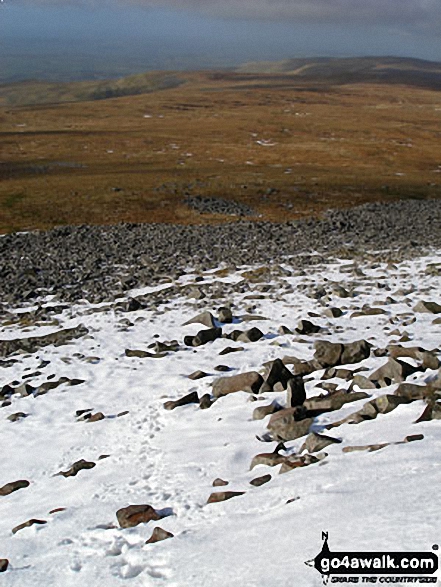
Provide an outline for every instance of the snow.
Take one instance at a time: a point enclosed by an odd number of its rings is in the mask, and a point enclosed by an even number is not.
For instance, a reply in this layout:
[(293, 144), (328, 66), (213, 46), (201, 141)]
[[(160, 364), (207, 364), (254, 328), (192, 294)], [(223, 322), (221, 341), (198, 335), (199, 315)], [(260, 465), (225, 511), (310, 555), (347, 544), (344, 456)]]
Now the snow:
[[(380, 349), (398, 338), (388, 333), (396, 328), (407, 331), (411, 347), (440, 348), (440, 326), (431, 314), (415, 314), (417, 320), (402, 327), (403, 314), (413, 315), (412, 308), (420, 300), (440, 301), (440, 276), (425, 273), (428, 264), (441, 262), (441, 254), (435, 253), (388, 268), (383, 264), (360, 266), (367, 277), (354, 277), (344, 269), (352, 264), (343, 260), (310, 269), (304, 276), (287, 263), (282, 266), (293, 274), (278, 279), (295, 287), (292, 293), (280, 288), (280, 295), (254, 300), (237, 291), (231, 300), (236, 323), (222, 327), (225, 332), (257, 326), (266, 334), (259, 342), (242, 344), (246, 350), (220, 357), (218, 353), (233, 342), (222, 338), (196, 349), (183, 346), (183, 337), (204, 328), (201, 324), (181, 325), (203, 310), (215, 311), (222, 304), (208, 298), (197, 302), (180, 293), (154, 311), (116, 312), (111, 306), (97, 307), (82, 302), (59, 315), (60, 326), (21, 327), (15, 324), (0, 327), (0, 339), (34, 336), (82, 324), (89, 328), (89, 335), (62, 347), (47, 346), (33, 354), (16, 355), (17, 362), (0, 370), (0, 387), (37, 370), (42, 374), (25, 380), (37, 387), (51, 375), (83, 379), (86, 383), (71, 387), (64, 384), (42, 396), (12, 397), (12, 405), (0, 409), (0, 486), (19, 479), (29, 479), (31, 486), (0, 498), (0, 558), (8, 558), (11, 565), (0, 581), (7, 587), (113, 586), (222, 587), (311, 587), (323, 585), (321, 575), (303, 563), (320, 553), (322, 531), (328, 531), (332, 550), (373, 551), (428, 551), (440, 541), (441, 428), (438, 420), (414, 424), (426, 405), (420, 400), (358, 425), (345, 424), (327, 431), (325, 426), (361, 408), (365, 400), (348, 404), (338, 411), (316, 417), (313, 430), (342, 439), (342, 443), (326, 447), (327, 457), (320, 463), (279, 475), (279, 467), (261, 466), (249, 471), (252, 458), (258, 453), (272, 452), (277, 444), (259, 442), (268, 420), (252, 421), (252, 410), (276, 399), (283, 404), (285, 393), (265, 393), (256, 403), (243, 391), (219, 399), (206, 411), (193, 404), (166, 412), (162, 403), (196, 390), (201, 398), (216, 377), (228, 374), (214, 372), (214, 365), (227, 364), (238, 372), (261, 370), (264, 362), (288, 355), (311, 360), (314, 339), (348, 342), (365, 338)], [(306, 295), (305, 285), (319, 286), (333, 281), (344, 286), (355, 280), (355, 298), (332, 298), (332, 305), (348, 309), (340, 319), (324, 318), (320, 302)], [(130, 504), (145, 504), (173, 513), (162, 520), (127, 529), (118, 528), (115, 511)], [(158, 359), (125, 357), (126, 348), (147, 350), (149, 343), (175, 339), (182, 343), (179, 351)], [(345, 446), (401, 441), (409, 434), (424, 434), (423, 441), (392, 445), (375, 452), (341, 452)], [(326, 330), (311, 336), (278, 335), (281, 323), (293, 329), (299, 320), (308, 318)], [(199, 283), (190, 270), (178, 284), (201, 287), (213, 281), (240, 283), (242, 268), (221, 279), (213, 270)], [(210, 493), (224, 489), (246, 493), (223, 503), (206, 504)], [(82, 458), (97, 465), (68, 478), (56, 475)], [(157, 524), (175, 535), (172, 539), (154, 544), (144, 544)], [(105, 413), (106, 419), (96, 422), (78, 421), (74, 413), (82, 408)], [(366, 304), (383, 308), (388, 314), (353, 318), (349, 315)], [(323, 392), (316, 385), (324, 371), (316, 371), (306, 383), (308, 397)], [(372, 356), (356, 366), (367, 366), (366, 377), (387, 359)], [(264, 321), (240, 322), (251, 304)], [(12, 534), (12, 528), (32, 518), (47, 521)], [(248, 481), (270, 472), (272, 481), (260, 487), (252, 487)], [(436, 375), (436, 371), (418, 372), (408, 380), (423, 383)], [(192, 382), (187, 375), (200, 368), (212, 376)], [(299, 450), (304, 438), (285, 443), (289, 453)], [(396, 385), (368, 392), (374, 397), (395, 391)], [(21, 410), (29, 416), (13, 423), (6, 417)], [(230, 482), (226, 488), (211, 487), (217, 476)], [(158, 288), (145, 288), (130, 294), (153, 293)], [(397, 299), (397, 304), (384, 304), (387, 295)], [(344, 388), (349, 382), (331, 379)], [(47, 367), (38, 369), (42, 361), (51, 361)], [(56, 507), (66, 509), (49, 515)], [(398, 316), (396, 325), (388, 321)]]

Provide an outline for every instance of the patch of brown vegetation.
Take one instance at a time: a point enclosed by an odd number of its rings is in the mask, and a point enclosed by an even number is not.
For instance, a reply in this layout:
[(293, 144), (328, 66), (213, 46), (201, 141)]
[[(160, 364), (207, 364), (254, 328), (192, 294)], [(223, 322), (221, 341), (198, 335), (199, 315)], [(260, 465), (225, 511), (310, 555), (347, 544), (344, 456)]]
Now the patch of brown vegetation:
[(186, 195), (216, 197), (244, 202), (256, 210), (258, 219), (281, 221), (317, 214), (328, 208), (350, 206), (369, 201), (437, 197), (441, 195), (441, 161), (439, 155), (441, 131), (440, 92), (395, 85), (358, 84), (334, 87), (317, 84), (312, 87), (283, 75), (216, 75), (206, 72), (186, 74), (187, 82), (179, 87), (154, 93), (96, 101), (40, 106), (0, 108), (0, 232), (51, 227), (66, 224), (103, 224), (125, 222), (209, 223), (235, 220), (230, 216), (201, 214), (185, 205)]

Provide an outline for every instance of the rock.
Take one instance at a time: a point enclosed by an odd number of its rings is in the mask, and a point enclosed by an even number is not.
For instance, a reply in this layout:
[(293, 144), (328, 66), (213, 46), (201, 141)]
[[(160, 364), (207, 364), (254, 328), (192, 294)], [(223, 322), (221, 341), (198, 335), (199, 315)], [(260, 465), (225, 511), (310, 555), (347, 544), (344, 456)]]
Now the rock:
[(389, 358), (386, 364), (385, 364), (369, 376), (369, 380), (378, 383), (382, 388), (390, 385), (393, 383), (403, 382), (407, 377), (417, 371), (418, 369), (403, 361), (397, 359)]
[(353, 378), (350, 388), (351, 388), (351, 391), (356, 384), (360, 389), (374, 389), (378, 388), (375, 382), (362, 375), (356, 374)]
[(303, 378), (301, 375), (296, 375), (288, 380), (286, 388), (287, 392), (286, 407), (294, 407), (302, 405), (306, 399), (306, 395)]
[(254, 327), (240, 334), (236, 340), (239, 342), (255, 342), (257, 341), (264, 336), (262, 332), (256, 327)]
[(281, 467), (278, 474), (283, 474), (291, 471), (295, 469), (307, 466), (314, 463), (318, 462), (323, 459), (326, 455), (324, 452), (320, 459), (313, 455), (307, 455), (303, 456), (293, 455), (286, 458)]
[(35, 353), (41, 348), (50, 345), (60, 346), (69, 342), (72, 340), (82, 337), (89, 333), (88, 329), (83, 325), (82, 325), (41, 336), (35, 337), (30, 337), (19, 339), (4, 340), (0, 341), (0, 357), (5, 357), (20, 352)]
[(287, 458), (277, 453), (262, 453), (253, 457), (250, 467), (250, 470), (259, 465), (263, 465), (272, 467), (282, 463)]
[(395, 392), (395, 395), (402, 397), (410, 401), (420, 400), (425, 398), (431, 395), (431, 389), (427, 386), (408, 383), (405, 382), (400, 384)]
[(179, 343), (176, 341), (163, 342), (157, 341), (151, 344), (147, 347), (154, 350), (156, 356), (160, 355), (164, 356), (167, 352), (177, 352), (179, 349)]
[(307, 335), (316, 333), (320, 331), (321, 327), (313, 324), (313, 323), (308, 320), (300, 320), (298, 323), (296, 329), (295, 327), (296, 332), (302, 335)]
[(356, 311), (351, 314), (350, 317), (352, 319), (359, 317), (372, 316), (388, 314), (387, 313), (384, 309), (379, 308), (363, 307), (362, 310)]
[(225, 365), (218, 365), (214, 367), (213, 370), (217, 372), (228, 372), (234, 369), (230, 367)]
[(329, 445), (343, 442), (340, 440), (329, 436), (318, 434), (312, 431), (307, 437), (305, 441), (300, 450), (300, 452), (306, 451), (309, 453), (319, 452)]
[(400, 345), (391, 345), (387, 347), (390, 356), (395, 359), (402, 357), (409, 357), (421, 362), (424, 369), (438, 369), (440, 366), (440, 362), (435, 353), (427, 350), (421, 347), (404, 347)]
[(366, 392), (347, 392), (343, 390), (324, 396), (316, 396), (308, 399), (304, 402), (304, 406), (308, 411), (315, 412), (325, 412), (338, 410), (346, 404), (370, 397)]
[(199, 404), (199, 399), (198, 395), (196, 391), (194, 391), (177, 400), (173, 401), (168, 401), (163, 404), (163, 407), (167, 410), (172, 410), (178, 407), (181, 407), (193, 403)]
[(203, 299), (207, 296), (205, 294), (200, 288), (196, 287), (191, 287), (187, 292), (187, 294), (189, 298), (193, 298), (197, 300)]
[(146, 351), (135, 349), (125, 349), (125, 356), (129, 357), (138, 358), (154, 358), (155, 356), (154, 354)]
[(297, 407), (286, 408), (279, 411), (272, 415), (268, 424), (268, 428), (274, 439), (283, 441), (294, 440), (307, 434), (313, 422), (313, 418), (306, 418), (298, 420), (299, 416), (303, 416), (303, 412)]
[(57, 474), (66, 477), (76, 476), (80, 470), (93, 468), (97, 465), (93, 462), (89, 462), (83, 459), (81, 459), (73, 464), (68, 470), (64, 472), (61, 471)]
[(231, 309), (227, 307), (220, 307), (218, 310), (218, 321), (221, 323), (232, 323), (233, 321), (233, 315)]
[(334, 367), (330, 367), (325, 370), (325, 372), (322, 377), (323, 380), (334, 378), (338, 378), (343, 379), (347, 381), (351, 380), (353, 378), (356, 371), (353, 371), (349, 369), (339, 368)]
[(87, 421), (90, 422), (96, 422), (105, 419), (105, 415), (101, 412), (97, 412), (97, 413), (90, 415), (90, 416)]
[(208, 374), (200, 370), (197, 370), (188, 376), (189, 379), (193, 380), (197, 380), (208, 376)]
[(235, 352), (245, 351), (244, 347), (227, 347), (220, 352), (219, 351), (219, 355), (226, 355)]
[(214, 381), (213, 386), (213, 394), (215, 398), (239, 391), (244, 391), (252, 393), (258, 393), (263, 381), (263, 377), (257, 372), (253, 371), (227, 377), (221, 377)]
[(338, 343), (334, 343), (327, 341), (316, 341), (314, 344), (315, 351), (314, 355), (314, 359), (316, 360), (324, 367), (334, 366), (338, 364), (343, 351), (343, 345)]
[(283, 325), (281, 325), (278, 330), (278, 333), (281, 335), (293, 335), (294, 333), (287, 327)]
[(0, 487), (0, 496), (6, 496), (20, 489), (28, 487), (30, 484), (30, 482), (26, 480), (20, 480), (14, 482), (8, 483), (2, 487)]
[(333, 318), (338, 318), (342, 316), (343, 314), (342, 310), (336, 307), (332, 307), (330, 308), (326, 308), (323, 313), (326, 317)]
[(208, 311), (205, 311), (192, 318), (183, 324), (182, 326), (184, 326), (192, 324), (199, 323), (207, 327), (208, 328), (213, 328), (215, 327), (215, 323), (213, 315)]
[(272, 402), (271, 404), (264, 406), (259, 406), (253, 410), (252, 420), (262, 420), (268, 415), (272, 414), (282, 409), (282, 407), (276, 402)]
[(199, 331), (193, 339), (192, 344), (194, 347), (203, 345), (213, 341), (221, 337), (222, 337), (222, 328), (212, 328), (208, 329)]
[(226, 486), (230, 483), (229, 482), (224, 480), (220, 478), (216, 478), (213, 482), (212, 485), (213, 487)]
[(417, 303), (413, 309), (415, 312), (426, 313), (438, 314), (441, 313), (441, 305), (435, 302), (431, 301), (421, 301)]
[(350, 343), (345, 343), (343, 346), (343, 351), (340, 360), (341, 364), (350, 364), (357, 363), (369, 357), (372, 345), (364, 340), (360, 340)]
[(373, 444), (356, 446), (347, 446), (342, 449), (342, 453), (347, 453), (359, 451), (365, 451), (372, 452), (377, 451), (385, 447), (390, 445), (392, 443), (381, 443), (377, 444)]
[(15, 534), (19, 531), (27, 527), (29, 527), (33, 525), (42, 525), (47, 524), (47, 522), (43, 520), (35, 519), (31, 519), (17, 526), (12, 529), (12, 533)]
[(438, 402), (430, 401), (419, 418), (417, 419), (415, 423), (421, 422), (441, 419), (441, 406)]
[(23, 412), (18, 412), (13, 414), (12, 414), (6, 418), (10, 421), (13, 422), (14, 422), (18, 421), (27, 417), (29, 415)]
[(212, 493), (209, 497), (206, 504), (217, 503), (231, 499), (237, 496), (243, 495), (246, 492), (227, 491), (223, 491), (225, 492), (220, 492)]
[(293, 375), (279, 358), (270, 363), (267, 369), (269, 369), (264, 382), (260, 389), (260, 393), (271, 392), (277, 383), (281, 383), (282, 389), (286, 389), (289, 380), (293, 378)]
[(117, 520), (121, 528), (129, 528), (134, 527), (142, 523), (147, 523), (152, 520), (157, 521), (165, 517), (155, 510), (151, 505), (142, 505), (130, 505), (124, 508), (119, 509), (116, 513)]
[(6, 572), (8, 568), (9, 564), (9, 560), (7, 559), (0, 559), (0, 573), (2, 572)]
[(154, 543), (168, 539), (173, 537), (175, 536), (171, 533), (165, 530), (160, 527), (155, 527), (151, 536), (146, 542), (146, 544), (149, 544)]
[(213, 403), (211, 399), (210, 394), (206, 393), (208, 394), (204, 394), (200, 399), (200, 409), (208, 409), (212, 406), (212, 402)]
[(259, 487), (269, 482), (272, 478), (270, 474), (267, 474), (259, 477), (257, 477), (250, 481), (250, 484), (256, 487)]

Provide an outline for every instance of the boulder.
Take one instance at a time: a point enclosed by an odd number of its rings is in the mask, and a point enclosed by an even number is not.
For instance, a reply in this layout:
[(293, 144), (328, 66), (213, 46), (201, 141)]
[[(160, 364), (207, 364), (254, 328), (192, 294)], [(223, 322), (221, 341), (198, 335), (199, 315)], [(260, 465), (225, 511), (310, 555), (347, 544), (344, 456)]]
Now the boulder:
[(286, 389), (289, 380), (293, 378), (293, 375), (280, 359), (277, 359), (268, 365), (267, 372), (263, 385), (261, 386), (260, 393), (270, 392), (273, 391), (274, 387), (277, 383), (281, 383), (282, 389)]
[(236, 340), (239, 342), (255, 342), (257, 341), (264, 336), (262, 332), (256, 327), (254, 327), (240, 334)]
[(171, 533), (165, 530), (160, 527), (155, 527), (151, 536), (146, 542), (146, 544), (149, 544), (154, 543), (168, 539), (173, 537), (175, 536)]
[(300, 320), (297, 325), (295, 329), (298, 334), (305, 335), (313, 334), (319, 332), (321, 329), (321, 327), (312, 323), (311, 321), (307, 320)]
[(327, 341), (316, 341), (314, 344), (315, 351), (314, 358), (321, 366), (326, 367), (334, 366), (339, 364), (340, 360), (343, 350), (343, 345), (339, 343), (334, 343)]
[(198, 323), (203, 325), (209, 328), (215, 328), (215, 323), (213, 315), (209, 311), (205, 311), (185, 322), (182, 326)]
[(144, 505), (130, 505), (117, 511), (116, 516), (119, 524), (121, 528), (129, 528), (134, 527), (142, 523), (146, 523), (152, 520), (157, 521), (164, 517), (151, 506), (146, 504)]
[(215, 398), (239, 391), (245, 391), (251, 393), (258, 393), (263, 383), (263, 377), (257, 372), (253, 371), (227, 377), (221, 377), (214, 381), (212, 390)]
[(193, 403), (199, 404), (199, 399), (198, 395), (196, 391), (195, 391), (188, 394), (177, 400), (165, 402), (163, 406), (167, 410), (172, 410), (178, 407), (181, 407)]
[(206, 344), (215, 340), (222, 337), (222, 328), (211, 328), (209, 329), (199, 331), (192, 341), (192, 346), (197, 347)]
[(233, 315), (231, 309), (227, 307), (220, 307), (218, 310), (218, 321), (222, 323), (232, 323), (233, 321)]
[(385, 364), (369, 376), (369, 380), (379, 384), (380, 387), (385, 387), (395, 383), (403, 382), (407, 377), (417, 371), (419, 369), (412, 366), (408, 363), (390, 357)]
[(340, 360), (341, 364), (350, 364), (357, 363), (369, 357), (372, 345), (364, 340), (360, 340), (349, 343), (345, 343), (343, 346), (343, 351)]
[(20, 489), (28, 487), (30, 484), (30, 482), (26, 480), (19, 480), (17, 481), (8, 483), (2, 487), (0, 487), (0, 496), (6, 496)]
[(338, 439), (328, 436), (312, 432), (307, 437), (300, 450), (300, 452), (306, 451), (310, 453), (318, 452), (322, 450), (327, 446), (332, 444), (341, 443), (342, 441)]
[(254, 409), (252, 416), (253, 420), (262, 420), (267, 416), (277, 412), (283, 408), (276, 402), (272, 402), (271, 404), (263, 406), (259, 406)]
[(303, 377), (300, 375), (296, 375), (288, 380), (286, 388), (287, 392), (286, 407), (294, 407), (302, 405), (306, 399), (306, 395)]
[(270, 474), (268, 474), (255, 478), (250, 481), (250, 484), (256, 487), (259, 487), (269, 482), (272, 478)]
[(413, 309), (415, 312), (426, 313), (438, 314), (441, 313), (441, 305), (435, 302), (431, 301), (421, 301), (417, 303)]
[(395, 395), (402, 397), (410, 401), (420, 400), (425, 398), (431, 395), (431, 390), (428, 386), (422, 385), (418, 385), (404, 382), (400, 384), (395, 392)]
[(313, 418), (307, 418), (299, 419), (299, 416), (303, 417), (304, 412), (297, 407), (286, 408), (279, 411), (272, 415), (268, 424), (268, 428), (272, 436), (276, 440), (285, 441), (294, 440), (307, 434), (313, 422)]

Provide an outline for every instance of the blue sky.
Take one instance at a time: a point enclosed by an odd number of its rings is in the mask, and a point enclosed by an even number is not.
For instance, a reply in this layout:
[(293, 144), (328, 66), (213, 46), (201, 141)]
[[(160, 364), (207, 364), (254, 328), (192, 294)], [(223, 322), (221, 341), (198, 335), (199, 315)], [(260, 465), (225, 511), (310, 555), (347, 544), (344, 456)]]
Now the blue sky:
[(140, 69), (182, 67), (205, 65), (229, 65), (243, 61), (308, 56), (401, 55), (441, 61), (441, 0), (178, 0), (94, 0), (5, 0), (0, 6), (0, 49), (3, 56), (20, 54), (24, 64), (27, 54), (31, 62), (40, 54), (52, 55), (55, 60), (59, 53), (88, 57), (93, 70), (93, 60), (115, 55), (130, 69)]

